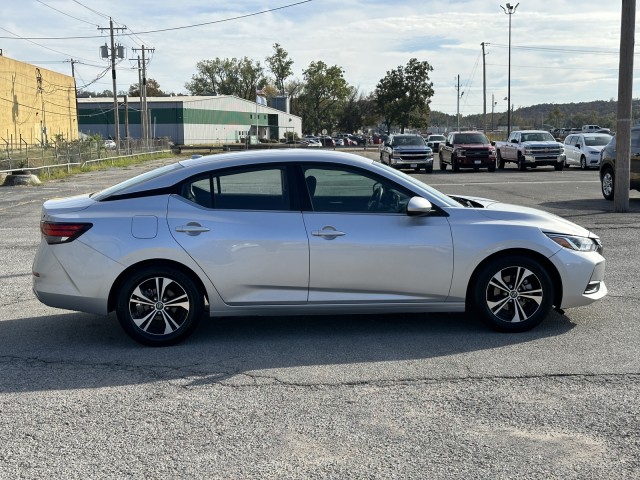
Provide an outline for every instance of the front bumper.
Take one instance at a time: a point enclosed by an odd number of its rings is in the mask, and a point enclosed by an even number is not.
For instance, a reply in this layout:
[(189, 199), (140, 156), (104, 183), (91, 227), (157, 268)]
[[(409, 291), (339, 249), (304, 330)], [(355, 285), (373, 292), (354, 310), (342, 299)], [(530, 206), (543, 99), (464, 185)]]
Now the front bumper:
[(390, 162), (392, 166), (399, 168), (411, 168), (424, 167), (428, 168), (433, 166), (433, 156), (430, 156), (426, 158), (421, 158), (409, 159), (397, 157), (391, 157)]
[(524, 158), (525, 164), (530, 165), (540, 165), (542, 166), (560, 164), (558, 163), (564, 164), (566, 160), (566, 155), (564, 154), (559, 155), (555, 156), (545, 156), (531, 155), (525, 154), (523, 158)]
[(550, 258), (556, 267), (561, 277), (563, 293), (560, 308), (569, 308), (587, 305), (606, 296), (608, 292), (604, 279), (606, 260), (597, 252), (576, 252), (566, 249), (562, 249)]

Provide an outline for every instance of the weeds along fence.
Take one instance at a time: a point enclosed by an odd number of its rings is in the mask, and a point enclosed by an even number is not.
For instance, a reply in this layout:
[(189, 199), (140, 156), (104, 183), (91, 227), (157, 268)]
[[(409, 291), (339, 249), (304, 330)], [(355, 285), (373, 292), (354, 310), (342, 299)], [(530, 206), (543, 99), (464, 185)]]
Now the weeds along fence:
[(168, 139), (140, 140), (129, 139), (121, 141), (119, 146), (114, 144), (110, 146), (103, 141), (91, 139), (57, 143), (52, 145), (21, 145), (21, 148), (10, 149), (8, 145), (0, 151), (0, 173), (26, 172), (48, 176), (53, 169), (66, 168), (69, 172), (72, 167), (83, 167), (99, 162), (112, 161), (118, 158), (165, 151), (170, 151), (171, 145)]

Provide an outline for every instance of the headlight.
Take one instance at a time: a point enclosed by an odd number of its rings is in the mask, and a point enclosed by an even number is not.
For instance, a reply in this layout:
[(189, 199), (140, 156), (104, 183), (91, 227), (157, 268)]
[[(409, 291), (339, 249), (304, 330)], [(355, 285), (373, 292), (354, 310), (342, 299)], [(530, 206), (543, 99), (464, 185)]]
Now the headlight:
[(561, 246), (575, 251), (586, 252), (590, 252), (594, 251), (602, 253), (602, 245), (599, 239), (578, 236), (558, 234), (546, 233), (549, 238)]

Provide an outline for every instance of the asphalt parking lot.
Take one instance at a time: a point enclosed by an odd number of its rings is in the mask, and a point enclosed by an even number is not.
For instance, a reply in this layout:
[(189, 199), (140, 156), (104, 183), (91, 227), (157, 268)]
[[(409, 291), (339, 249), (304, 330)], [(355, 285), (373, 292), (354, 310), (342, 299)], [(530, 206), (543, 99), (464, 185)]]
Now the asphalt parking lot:
[[(167, 161), (154, 161), (147, 165), (89, 173), (35, 187), (0, 187), (0, 365), (0, 479), (31, 478), (188, 478), (252, 479), (369, 478), (464, 479), (565, 479), (640, 478), (640, 295), (637, 288), (640, 268), (640, 193), (631, 192), (630, 213), (613, 213), (613, 204), (601, 198), (597, 171), (538, 169), (521, 172), (512, 167), (495, 173), (438, 171), (415, 176), (446, 193), (475, 195), (543, 209), (573, 221), (597, 233), (604, 243), (609, 295), (595, 304), (552, 314), (540, 327), (522, 334), (496, 334), (469, 314), (239, 318), (203, 321), (190, 339), (175, 347), (157, 349), (141, 347), (122, 332), (115, 318), (57, 310), (41, 305), (31, 293), (31, 263), (39, 242), (39, 208), (45, 199), (97, 190)], [(365, 154), (377, 159), (376, 150)]]

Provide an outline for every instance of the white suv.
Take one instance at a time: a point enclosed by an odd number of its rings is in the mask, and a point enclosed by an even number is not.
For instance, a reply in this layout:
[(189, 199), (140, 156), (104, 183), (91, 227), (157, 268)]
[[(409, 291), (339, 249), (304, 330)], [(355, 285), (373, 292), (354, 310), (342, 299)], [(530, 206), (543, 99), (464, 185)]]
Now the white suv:
[(604, 147), (608, 144), (612, 137), (611, 135), (602, 133), (581, 133), (577, 134), (571, 134), (566, 137), (564, 143), (564, 149), (566, 157), (565, 166), (578, 165), (583, 169), (592, 168), (596, 168), (600, 166), (600, 153)]

